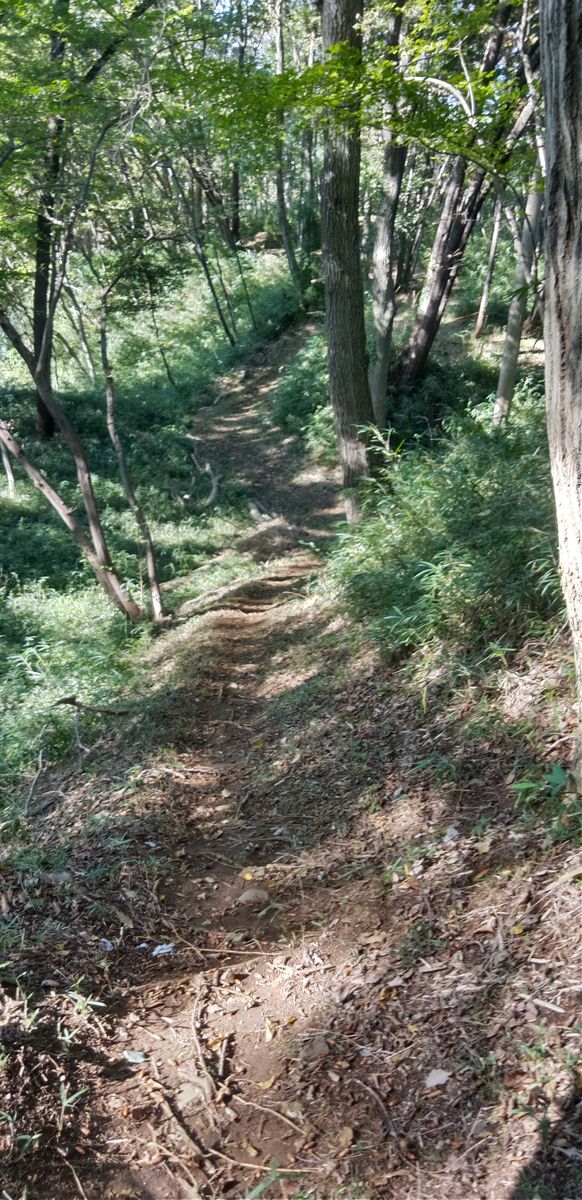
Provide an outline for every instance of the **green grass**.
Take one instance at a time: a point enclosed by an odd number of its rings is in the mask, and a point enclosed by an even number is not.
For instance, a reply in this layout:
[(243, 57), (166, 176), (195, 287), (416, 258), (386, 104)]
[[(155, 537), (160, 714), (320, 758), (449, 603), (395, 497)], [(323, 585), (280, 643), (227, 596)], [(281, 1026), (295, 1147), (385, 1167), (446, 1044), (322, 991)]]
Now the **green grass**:
[(463, 416), (449, 419), (447, 431), (428, 447), (419, 445), (392, 457), (382, 477), (369, 485), (366, 503), (367, 516), (359, 528), (346, 531), (331, 558), (330, 572), (348, 609), (388, 651), (396, 654), (437, 643), (474, 660), (491, 655), (492, 644), (502, 658), (527, 635), (542, 629), (563, 610), (556, 564), (556, 542), (541, 388), (533, 378), (521, 383), (507, 434), (490, 430), (491, 404), (482, 405)]
[[(296, 299), (281, 257), (264, 255), (244, 268), (259, 333), (253, 328), (238, 276), (228, 278), (238, 318), (239, 343), (234, 349), (227, 343), (197, 277), (188, 280), (161, 304), (158, 322), (176, 386), (169, 382), (148, 317), (119, 319), (111, 335), (111, 353), (119, 383), (118, 423), (129, 457), (133, 482), (151, 525), (162, 580), (169, 583), (189, 574), (232, 544), (249, 522), (246, 499), (236, 479), (230, 479), (220, 463), (222, 478), (218, 501), (210, 511), (205, 506), (209, 480), (194, 478), (185, 437), (191, 415), (211, 397), (217, 380), (244, 358), (259, 341), (272, 337), (296, 316)], [(17, 494), (12, 500), (0, 475), (0, 787), (11, 795), (22, 771), (31, 771), (42, 748), (45, 763), (66, 754), (75, 744), (74, 712), (56, 701), (73, 693), (86, 702), (103, 705), (136, 686), (149, 633), (131, 630), (104, 598), (63, 524), (18, 471)], [(116, 463), (105, 429), (103, 393), (99, 381), (90, 389), (62, 356), (56, 361), (61, 400), (86, 444), (101, 514), (115, 563), (141, 599), (145, 571), (143, 551), (119, 481)], [(59, 436), (44, 444), (35, 437), (35, 401), (18, 359), (10, 350), (3, 356), (2, 414), (30, 456), (80, 516), (75, 467)], [(216, 578), (203, 575), (198, 583), (171, 588), (167, 595), (171, 607), (210, 584), (218, 586), (241, 573), (242, 565), (236, 555), (218, 564)]]
[(323, 332), (309, 335), (302, 347), (285, 367), (285, 371), (274, 393), (273, 418), (284, 431), (302, 438), (309, 453), (315, 460), (333, 465), (337, 462), (337, 448), (331, 408), (329, 402), (329, 388), (326, 341)]

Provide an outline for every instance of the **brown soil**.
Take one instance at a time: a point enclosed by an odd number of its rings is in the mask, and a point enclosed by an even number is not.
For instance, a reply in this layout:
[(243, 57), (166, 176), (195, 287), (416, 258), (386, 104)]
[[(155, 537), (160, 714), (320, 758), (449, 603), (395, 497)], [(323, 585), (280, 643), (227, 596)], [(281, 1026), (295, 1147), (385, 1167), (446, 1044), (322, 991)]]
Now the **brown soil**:
[[(530, 647), (513, 669), (505, 725), (495, 738), (473, 726), (480, 696), (419, 695), (406, 676), (350, 644), (348, 625), (312, 583), (321, 570), (320, 552), (340, 515), (336, 479), (305, 463), (294, 440), (284, 441), (268, 422), (269, 391), (302, 333), (293, 332), (251, 365), (244, 378), (226, 380), (221, 398), (192, 424), (218, 471), (230, 471), (258, 502), (257, 525), (238, 546), (256, 566), (257, 576), (184, 606), (183, 621), (157, 640), (151, 655), (152, 687), (137, 715), (106, 735), (83, 770), (59, 781), (58, 808), (37, 796), (31, 839), (44, 850), (74, 835), (72, 868), (8, 872), (3, 902), (23, 923), (19, 986), (6, 984), (4, 1030), (8, 1053), (2, 1107), (10, 1114), (2, 1181), (8, 1200), (120, 1200), (258, 1196), (416, 1200), (571, 1200), (582, 1193), (581, 1082), (575, 1059), (582, 980), (578, 929), (581, 863), (568, 840), (552, 840), (546, 823), (524, 820), (511, 786), (524, 755), (522, 714), (533, 712), (548, 767), (572, 734), (571, 700), (562, 651)], [(144, 727), (154, 711), (156, 734), (144, 743)]]

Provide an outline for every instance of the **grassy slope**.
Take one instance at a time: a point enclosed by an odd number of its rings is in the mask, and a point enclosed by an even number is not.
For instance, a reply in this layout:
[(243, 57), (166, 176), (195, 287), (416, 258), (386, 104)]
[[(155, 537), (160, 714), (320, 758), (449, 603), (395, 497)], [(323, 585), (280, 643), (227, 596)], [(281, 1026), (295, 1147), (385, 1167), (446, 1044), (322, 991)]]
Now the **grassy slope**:
[[(238, 281), (229, 280), (239, 317), (239, 345), (233, 350), (227, 345), (198, 280), (189, 281), (160, 311), (158, 319), (176, 387), (167, 379), (153, 328), (129, 319), (120, 321), (112, 339), (112, 355), (119, 382), (119, 427), (130, 457), (132, 476), (152, 528), (162, 580), (168, 583), (191, 572), (230, 546), (250, 520), (244, 495), (235, 483), (222, 486), (217, 505), (207, 511), (208, 479), (193, 478), (185, 437), (191, 415), (211, 400), (217, 383), (260, 339), (273, 337), (295, 314), (295, 298), (280, 257), (265, 255), (250, 267), (247, 280), (259, 333), (253, 331)], [(63, 525), (26, 481), (18, 476), (16, 499), (9, 500), (3, 478), (0, 482), (0, 708), (4, 712), (0, 732), (0, 789), (11, 791), (23, 769), (31, 771), (41, 748), (46, 762), (67, 753), (74, 743), (74, 713), (54, 704), (60, 697), (77, 693), (85, 702), (102, 705), (137, 686), (149, 633), (129, 630), (103, 597)], [(124, 500), (103, 420), (103, 397), (99, 385), (80, 391), (77, 372), (60, 356), (56, 368), (64, 403), (87, 447), (104, 524), (115, 561), (137, 593), (141, 594), (144, 566), (142, 550)], [(3, 415), (12, 422), (26, 450), (70, 504), (77, 505), (77, 488), (73, 465), (58, 437), (43, 446), (34, 436), (34, 400), (18, 362), (11, 351), (4, 361)], [(218, 567), (218, 583), (237, 570), (235, 559)], [(168, 592), (170, 607), (182, 597), (174, 588)]]

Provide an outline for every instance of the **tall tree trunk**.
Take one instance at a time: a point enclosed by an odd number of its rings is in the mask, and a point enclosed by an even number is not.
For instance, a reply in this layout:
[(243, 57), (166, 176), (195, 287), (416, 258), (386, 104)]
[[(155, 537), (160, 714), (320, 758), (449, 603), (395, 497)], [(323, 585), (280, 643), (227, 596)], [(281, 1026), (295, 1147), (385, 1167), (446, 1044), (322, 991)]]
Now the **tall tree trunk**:
[(474, 333), (475, 339), (481, 338), (486, 326), (489, 298), (493, 277), (502, 217), (502, 201), (499, 194), (495, 202), (493, 217), (493, 224), (486, 272)]
[(541, 57), (545, 102), (546, 124), (545, 147), (546, 151), (545, 312), (546, 384), (549, 445), (558, 524), (561, 575), (574, 647), (579, 701), (579, 724), (576, 770), (577, 791), (582, 793), (582, 479), (580, 467), (582, 460), (582, 26), (579, 0), (543, 0), (541, 7)]
[(527, 304), (527, 287), (531, 280), (531, 275), (538, 238), (542, 204), (542, 194), (539, 186), (534, 186), (528, 195), (522, 231), (516, 247), (517, 262), (514, 283), (514, 293), (510, 303), (503, 350), (492, 422), (494, 427), (499, 427), (507, 423), (512, 402), (518, 363), (519, 351)]
[[(60, 116), (49, 118), (47, 133), (47, 143), (43, 186), (37, 208), (35, 235), (35, 263), (33, 293), (33, 350), (38, 363), (46, 335), (50, 292), (54, 220), (55, 214), (55, 190), (60, 175), (62, 142), (64, 130), (64, 121)], [(53, 14), (56, 28), (51, 34), (50, 63), (62, 62), (65, 54), (65, 41), (58, 28), (59, 23), (67, 16), (69, 5), (67, 0), (55, 0)], [(37, 388), (36, 394), (37, 416), (37, 430), (42, 437), (49, 439), (54, 435), (56, 427), (53, 417), (43, 400), (41, 393)], [(52, 337), (46, 345), (46, 370), (50, 384), (52, 354)]]
[[(393, 274), (395, 253), (394, 233), (407, 152), (406, 147), (395, 143), (390, 124), (397, 106), (389, 106), (385, 114), (385, 127), (383, 133), (383, 205), (377, 223), (372, 256), (372, 276), (373, 310), (376, 340), (376, 357), (370, 372), (370, 389), (376, 424), (382, 429), (386, 422), (387, 388), (393, 324), (396, 312), (396, 295)], [(387, 16), (383, 39), (387, 61), (397, 63), (402, 23), (402, 1), (397, 0), (390, 15)]]
[[(349, 108), (344, 114), (336, 113), (326, 122), (322, 184), (322, 234), (330, 390), (337, 432), (344, 487), (352, 490), (369, 471), (365, 435), (360, 431), (374, 420), (367, 373), (363, 294), (360, 258), (360, 238), (358, 218), (360, 137), (356, 114)], [(359, 9), (357, 0), (324, 0), (322, 16), (323, 45), (325, 53), (333, 46), (344, 42), (357, 51), (361, 49), (360, 36), (355, 27)], [(358, 520), (360, 513), (356, 495), (349, 491), (346, 500), (346, 515), (350, 522)]]
[[(303, 281), (295, 251), (292, 229), (289, 219), (285, 189), (283, 154), (284, 144), (284, 115), (282, 111), (278, 118), (278, 129), (276, 143), (276, 191), (279, 225), (290, 274), (300, 300), (303, 293)], [(284, 0), (275, 0), (274, 12), (275, 27), (276, 69), (278, 75), (282, 74), (285, 66), (284, 53)]]
[(145, 546), (146, 564), (154, 622), (159, 623), (163, 621), (165, 614), (159, 582), (154, 548), (148, 521), (135, 493), (131, 479), (123, 445), (117, 429), (115, 414), (115, 379), (108, 352), (107, 313), (106, 304), (101, 307), (100, 326), (100, 340), (102, 364), (105, 379), (106, 401), (106, 422), (109, 435), (117, 460), (122, 486), (128, 503), (133, 513)]
[(375, 421), (380, 428), (384, 427), (386, 420), (387, 392), (393, 325), (396, 312), (396, 297), (393, 274), (394, 258), (394, 230), (406, 157), (406, 147), (393, 143), (390, 133), (386, 132), (383, 175), (384, 191), (383, 209), (378, 219), (372, 257), (373, 312), (376, 336), (376, 359), (370, 371), (370, 389)]
[(232, 166), (231, 179), (231, 226), (232, 236), (236, 245), (240, 245), (241, 239), (241, 184), (239, 163), (235, 161)]

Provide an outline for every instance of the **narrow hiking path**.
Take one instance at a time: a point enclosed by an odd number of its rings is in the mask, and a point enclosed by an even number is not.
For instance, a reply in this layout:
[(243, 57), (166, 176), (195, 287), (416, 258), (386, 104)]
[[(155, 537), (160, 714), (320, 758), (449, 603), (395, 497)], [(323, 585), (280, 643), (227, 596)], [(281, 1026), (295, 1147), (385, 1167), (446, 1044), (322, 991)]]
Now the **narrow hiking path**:
[[(245, 488), (256, 521), (235, 546), (237, 574), (219, 587), (203, 588), (204, 568), (179, 586), (184, 597), (176, 627), (156, 639), (150, 653), (151, 689), (71, 776), (69, 768), (37, 797), (32, 839), (48, 850), (66, 836), (75, 844), (71, 864), (13, 880), (11, 896), (26, 916), (20, 961), (43, 998), (34, 1022), (21, 993), (10, 993), (8, 1030), (18, 1051), (9, 1091), (21, 1133), (40, 1142), (27, 1157), (14, 1154), (3, 1185), (9, 1199), (54, 1200), (167, 1200), (254, 1196), (406, 1200), (520, 1200), (543, 1192), (544, 1159), (536, 1165), (541, 1120), (563, 1149), (561, 1200), (573, 1200), (579, 1079), (573, 1067), (580, 968), (575, 928), (580, 859), (519, 819), (507, 781), (521, 733), (508, 719), (505, 741), (466, 732), (471, 712), (428, 707), (406, 677), (351, 641), (348, 625), (313, 584), (322, 570), (321, 550), (341, 516), (337, 479), (305, 460), (295, 439), (283, 439), (269, 421), (270, 391), (304, 333), (295, 329), (223, 381), (212, 405), (195, 416), (190, 431), (215, 472)], [(546, 704), (567, 687), (556, 663), (553, 697), (543, 701), (548, 680), (523, 667), (528, 701), (537, 693), (542, 727)], [(531, 1167), (532, 1189), (516, 1187)]]

